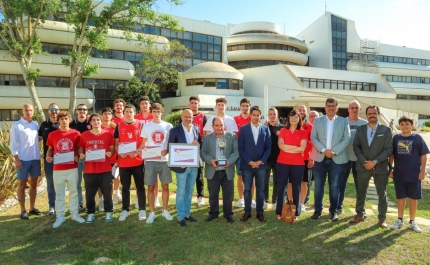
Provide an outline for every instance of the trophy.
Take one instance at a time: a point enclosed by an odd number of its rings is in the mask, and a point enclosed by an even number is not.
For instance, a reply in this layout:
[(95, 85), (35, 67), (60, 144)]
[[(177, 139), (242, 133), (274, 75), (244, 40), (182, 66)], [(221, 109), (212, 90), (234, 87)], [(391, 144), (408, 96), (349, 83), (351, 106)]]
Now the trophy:
[(227, 161), (223, 153), (223, 151), (226, 146), (226, 139), (222, 138), (219, 138), (218, 141), (218, 147), (220, 150), (220, 156), (218, 157), (217, 164), (219, 166), (225, 166), (227, 165)]

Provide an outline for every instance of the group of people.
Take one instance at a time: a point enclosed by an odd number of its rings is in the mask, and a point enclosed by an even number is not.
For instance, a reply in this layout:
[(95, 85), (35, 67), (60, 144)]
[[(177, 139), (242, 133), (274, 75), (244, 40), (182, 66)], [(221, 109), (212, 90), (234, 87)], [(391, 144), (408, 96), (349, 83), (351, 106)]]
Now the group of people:
[[(262, 110), (257, 106), (253, 106), (247, 97), (240, 101), (240, 114), (233, 118), (226, 114), (227, 100), (222, 97), (216, 99), (216, 115), (208, 119), (199, 109), (200, 100), (198, 96), (190, 96), (188, 109), (183, 110), (180, 124), (175, 127), (161, 119), (165, 108), (159, 103), (151, 104), (147, 96), (140, 99), (140, 114), (136, 113), (135, 107), (120, 99), (114, 100), (114, 110), (108, 107), (104, 108), (101, 115), (96, 113), (88, 115), (88, 110), (83, 103), (76, 107), (77, 118), (73, 119), (68, 111), (60, 111), (57, 103), (50, 104), (48, 110), (49, 118), (39, 126), (31, 118), (35, 112), (31, 104), (23, 105), (23, 117), (11, 127), (11, 151), (14, 156), (19, 182), (18, 198), (21, 206), (21, 219), (29, 219), (28, 214), (41, 215), (40, 211), (35, 208), (37, 177), (41, 176), (39, 141), (44, 141), (44, 169), (47, 181), (49, 210), (47, 215), (57, 214), (54, 229), (64, 224), (66, 210), (65, 197), (66, 185), (69, 192), (69, 203), (71, 219), (81, 223), (92, 223), (95, 219), (96, 204), (95, 197), (99, 195), (99, 209), (106, 212), (105, 222), (112, 221), (113, 204), (122, 200), (122, 210), (118, 221), (125, 221), (129, 214), (131, 177), (134, 178), (137, 195), (138, 218), (149, 223), (155, 222), (155, 207), (162, 207), (161, 215), (167, 220), (174, 220), (168, 211), (169, 185), (172, 181), (171, 171), (176, 173), (176, 206), (178, 223), (183, 227), (198, 220), (191, 215), (191, 202), (195, 183), (198, 191), (198, 206), (205, 206), (203, 174), (207, 180), (209, 195), (209, 214), (205, 221), (210, 222), (219, 217), (219, 193), (222, 188), (223, 215), (227, 222), (233, 223), (234, 174), (237, 169), (237, 190), (240, 197), (236, 205), (245, 209), (240, 221), (245, 223), (251, 216), (252, 208), (256, 208), (256, 218), (261, 222), (265, 222), (264, 210), (269, 202), (275, 204), (277, 219), (281, 219), (282, 206), (286, 195), (296, 205), (295, 220), (306, 210), (305, 205), (308, 201), (311, 181), (315, 182), (315, 210), (310, 219), (318, 219), (322, 213), (325, 181), (328, 177), (330, 208), (330, 218), (334, 222), (339, 220), (338, 214), (342, 213), (346, 186), (351, 171), (354, 178), (356, 193), (356, 216), (350, 223), (358, 223), (366, 219), (365, 201), (370, 178), (373, 176), (378, 195), (379, 227), (386, 227), (388, 177), (393, 177), (399, 209), (399, 218), (391, 228), (396, 229), (403, 225), (403, 215), (406, 199), (409, 198), (410, 226), (416, 232), (422, 231), (414, 221), (417, 205), (417, 200), (421, 199), (421, 181), (424, 177), (428, 148), (420, 136), (412, 133), (413, 119), (404, 116), (398, 121), (402, 133), (393, 137), (391, 129), (378, 121), (380, 113), (379, 107), (372, 105), (366, 108), (367, 121), (358, 117), (361, 110), (359, 102), (353, 100), (348, 107), (349, 116), (345, 119), (336, 115), (339, 105), (335, 98), (327, 98), (325, 105), (326, 115), (320, 117), (317, 111), (311, 111), (308, 115), (306, 106), (302, 105), (291, 111), (285, 119), (285, 125), (280, 125), (277, 108), (270, 108), (267, 113), (268, 121), (262, 122)], [(203, 164), (197, 167), (168, 167), (169, 143), (199, 145)], [(30, 175), (30, 212), (26, 212), (24, 191)], [(142, 157), (142, 151), (155, 147), (160, 148), (162, 153), (153, 157)], [(82, 175), (84, 180), (87, 216), (86, 220), (78, 214), (84, 209), (82, 195)], [(272, 172), (273, 182), (272, 197), (269, 201), (269, 180)], [(158, 185), (160, 181), (162, 190), (162, 205), (158, 199)], [(146, 195), (150, 212), (146, 215)], [(120, 182), (122, 186), (122, 196), (119, 190)]]

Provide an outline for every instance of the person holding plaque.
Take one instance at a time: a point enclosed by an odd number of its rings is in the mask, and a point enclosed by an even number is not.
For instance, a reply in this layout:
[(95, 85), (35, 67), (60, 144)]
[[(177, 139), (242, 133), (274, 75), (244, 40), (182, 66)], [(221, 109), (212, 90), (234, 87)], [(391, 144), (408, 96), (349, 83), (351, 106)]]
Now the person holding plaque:
[(255, 178), (256, 194), (256, 203), (257, 219), (261, 222), (265, 222), (266, 220), (263, 213), (264, 197), (264, 187), (267, 164), (267, 159), (269, 158), (271, 151), (271, 134), (267, 126), (260, 124), (261, 112), (259, 106), (253, 106), (250, 111), (251, 115), (251, 122), (240, 128), (238, 142), (239, 154), (241, 158), (240, 167), (242, 171), (242, 175), (245, 188), (244, 192), (245, 204), (245, 212), (240, 221), (245, 222), (251, 217), (251, 207), (252, 195), (251, 190)]
[(234, 192), (234, 185), (233, 181), (234, 177), (234, 165), (239, 156), (237, 140), (235, 133), (226, 132), (224, 129), (224, 120), (219, 117), (214, 117), (212, 120), (213, 133), (208, 134), (204, 138), (201, 151), (201, 156), (206, 165), (205, 166), (205, 176), (208, 180), (209, 198), (210, 208), (209, 215), (205, 221), (209, 222), (219, 217), (219, 195), (220, 187), (222, 188), (223, 196), (223, 213), (228, 223), (234, 223), (232, 207)]
[[(190, 213), (194, 184), (198, 174), (200, 167), (171, 167), (170, 169), (176, 173), (177, 182), (176, 203), (176, 207), (178, 216), (178, 220), (181, 226), (182, 227), (186, 227), (186, 221), (195, 222), (198, 220), (191, 216)], [(182, 112), (181, 119), (182, 123), (170, 130), (168, 143), (180, 143), (197, 145), (201, 143), (201, 136), (199, 132), (199, 127), (193, 125), (193, 113), (190, 109), (186, 109)]]
[(169, 221), (174, 219), (167, 210), (169, 197), (169, 183), (172, 183), (172, 179), (171, 172), (167, 164), (168, 142), (168, 133), (173, 126), (171, 124), (161, 120), (164, 109), (162, 105), (158, 103), (153, 103), (150, 109), (153, 117), (153, 121), (148, 123), (143, 126), (141, 134), (142, 140), (137, 152), (142, 155), (142, 156), (145, 161), (145, 170), (144, 179), (145, 185), (148, 185), (148, 201), (150, 209), (150, 213), (146, 222), (151, 224), (155, 218), (155, 197), (154, 192), (157, 176), (162, 184), (162, 199), (163, 203), (162, 208), (162, 216)]
[(79, 145), (79, 158), (85, 161), (84, 174), (84, 178), (86, 194), (86, 204), (88, 211), (86, 223), (92, 223), (95, 218), (95, 196), (99, 188), (103, 195), (104, 210), (106, 213), (106, 222), (112, 221), (113, 204), (112, 201), (112, 178), (110, 158), (114, 152), (114, 141), (111, 133), (101, 128), (102, 120), (101, 114), (94, 113), (89, 118), (92, 129), (83, 133), (80, 138)]
[(57, 215), (53, 228), (58, 228), (65, 220), (65, 211), (66, 209), (65, 198), (66, 184), (69, 192), (69, 204), (71, 216), (71, 219), (80, 223), (84, 223), (85, 221), (79, 214), (78, 210), (79, 204), (77, 184), (78, 183), (77, 146), (79, 142), (80, 136), (79, 132), (69, 127), (71, 116), (68, 111), (62, 111), (57, 116), (57, 121), (59, 124), (59, 129), (50, 133), (48, 136), (47, 143), (48, 149), (46, 157), (46, 162), (54, 164), (53, 169), (53, 178), (56, 195), (55, 206), (55, 211)]
[(123, 200), (122, 205), (122, 212), (119, 218), (119, 221), (125, 221), (129, 214), (130, 200), (130, 193), (131, 177), (133, 176), (136, 186), (139, 205), (139, 220), (146, 220), (146, 214), (145, 209), (146, 201), (146, 197), (144, 185), (144, 168), (142, 156), (135, 151), (141, 145), (141, 137), (140, 137), (142, 126), (141, 122), (134, 119), (134, 117), (136, 110), (134, 106), (130, 104), (125, 106), (124, 111), (125, 120), (117, 124), (114, 134), (115, 142), (115, 149), (118, 155), (118, 160), (119, 174), (121, 178)]

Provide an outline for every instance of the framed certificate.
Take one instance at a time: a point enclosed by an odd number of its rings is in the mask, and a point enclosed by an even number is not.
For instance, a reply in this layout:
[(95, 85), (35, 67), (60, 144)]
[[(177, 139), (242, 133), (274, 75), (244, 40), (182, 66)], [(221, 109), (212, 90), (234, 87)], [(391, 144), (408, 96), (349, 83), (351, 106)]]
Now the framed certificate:
[(142, 151), (142, 158), (145, 160), (150, 160), (148, 159), (155, 160), (159, 160), (161, 159), (161, 155), (162, 147), (160, 146), (145, 146), (143, 150)]
[(200, 145), (187, 144), (173, 143), (169, 143), (169, 148), (168, 167), (199, 167), (200, 155), (199, 149)]
[(105, 162), (105, 159), (106, 153), (105, 149), (96, 149), (94, 150), (86, 150), (85, 157), (85, 161), (88, 162)]
[(54, 157), (53, 155), (54, 161), (54, 165), (63, 164), (73, 164), (74, 162), (75, 151), (71, 151), (69, 152), (55, 152)]
[(135, 152), (137, 148), (136, 147), (136, 142), (119, 142), (118, 145), (118, 155), (129, 154)]

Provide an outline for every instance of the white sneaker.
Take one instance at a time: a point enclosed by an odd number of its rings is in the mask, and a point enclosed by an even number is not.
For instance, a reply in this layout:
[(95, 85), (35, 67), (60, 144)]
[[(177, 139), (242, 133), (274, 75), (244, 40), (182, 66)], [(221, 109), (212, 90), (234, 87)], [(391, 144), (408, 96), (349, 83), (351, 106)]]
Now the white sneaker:
[(239, 208), (243, 208), (245, 206), (244, 203), (244, 199), (239, 199), (235, 206)]
[(79, 214), (75, 214), (71, 216), (71, 220), (73, 220), (79, 223), (84, 223), (85, 221), (84, 217), (83, 219)]
[(116, 194), (114, 194), (113, 199), (113, 204), (118, 204), (121, 200), (122, 202), (122, 197), (120, 193), (119, 192)]
[(267, 209), (268, 205), (266, 202), (264, 202), (263, 207), (263, 209)]
[(252, 200), (251, 208), (252, 206), (252, 208), (256, 208), (256, 201), (254, 200)]
[(169, 213), (167, 210), (163, 210), (162, 215), (164, 218), (165, 216), (165, 219), (169, 221), (173, 220), (173, 218)]
[(112, 213), (113, 212), (106, 212), (106, 215), (105, 222), (111, 222), (113, 220)]
[(306, 212), (306, 206), (303, 204), (301, 204), (301, 212)]
[(88, 214), (86, 221), (87, 224), (91, 224), (94, 220), (95, 218), (95, 214)]
[(155, 197), (154, 203), (154, 207), (161, 207), (158, 197)]
[(205, 206), (204, 198), (202, 197), (198, 197), (198, 207), (202, 207)]
[(140, 210), (139, 213), (139, 219), (140, 221), (145, 220), (146, 220), (146, 211), (144, 210)]
[(50, 209), (47, 213), (47, 215), (54, 215), (55, 213), (55, 208), (50, 208)]
[(139, 207), (138, 198), (136, 198), (135, 208), (138, 209), (139, 209)]
[(397, 229), (400, 229), (403, 225), (403, 220), (399, 219), (397, 219), (395, 223), (389, 228), (395, 230)]
[(123, 210), (119, 218), (119, 221), (125, 221), (129, 214), (129, 212), (125, 210)]
[(420, 227), (416, 224), (415, 220), (413, 221), (409, 224), (410, 229), (411, 228), (416, 232), (421, 233), (422, 231)]
[(62, 225), (65, 221), (65, 217), (63, 216), (57, 216), (56, 220), (53, 225), (53, 228), (57, 228)]
[(102, 197), (100, 198), (99, 199), (99, 211), (104, 211), (104, 198)]
[(155, 218), (156, 217), (154, 212), (151, 212), (148, 217), (146, 221), (146, 223), (150, 224), (151, 222), (152, 224)]

